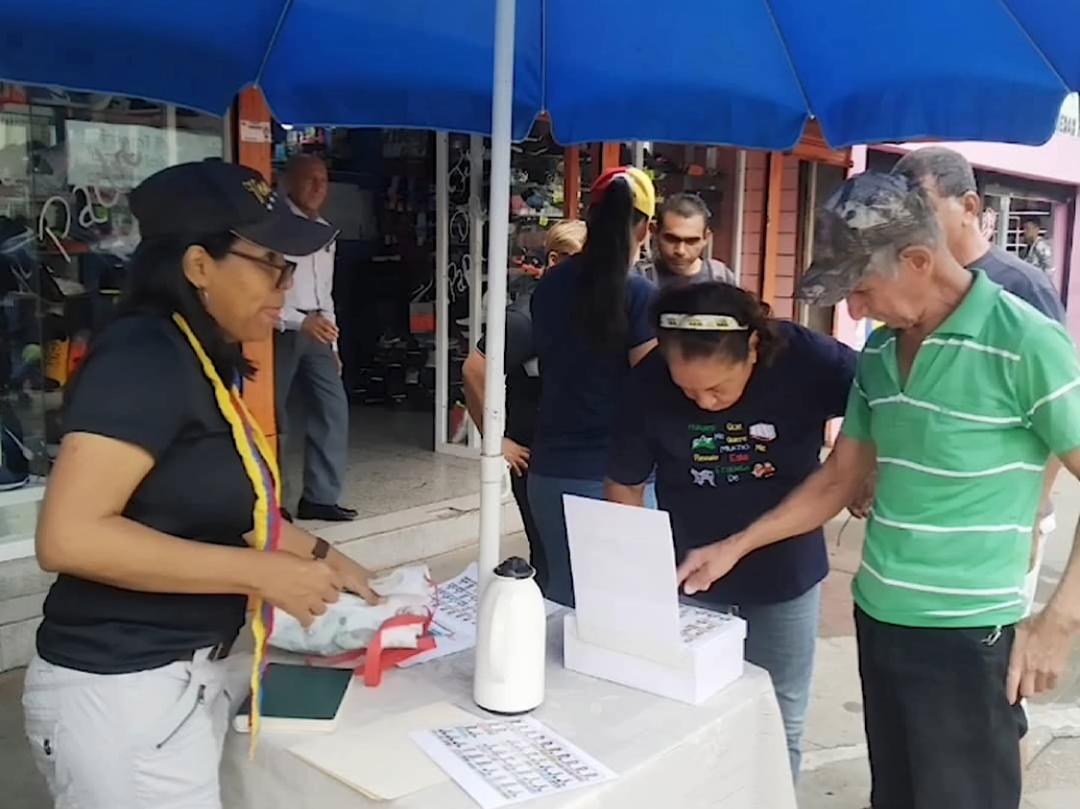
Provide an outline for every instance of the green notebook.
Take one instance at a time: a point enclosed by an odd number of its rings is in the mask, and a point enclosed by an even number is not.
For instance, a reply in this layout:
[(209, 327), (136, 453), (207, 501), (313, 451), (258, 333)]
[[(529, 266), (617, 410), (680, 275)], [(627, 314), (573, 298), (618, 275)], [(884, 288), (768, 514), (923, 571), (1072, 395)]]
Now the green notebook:
[[(338, 715), (354, 678), (354, 669), (344, 669), (312, 667), (302, 665), (271, 663), (264, 674), (261, 723), (262, 730), (287, 732), (314, 731), (330, 732), (336, 729)], [(234, 723), (235, 729), (240, 732), (249, 732), (250, 695), (242, 705)]]

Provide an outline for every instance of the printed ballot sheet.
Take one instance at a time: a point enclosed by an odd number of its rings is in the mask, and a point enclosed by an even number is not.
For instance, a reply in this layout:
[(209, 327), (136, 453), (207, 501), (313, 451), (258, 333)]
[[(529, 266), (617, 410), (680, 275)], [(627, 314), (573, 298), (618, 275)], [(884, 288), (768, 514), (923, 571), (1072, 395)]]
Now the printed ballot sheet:
[(583, 641), (625, 653), (666, 663), (681, 652), (679, 610), (673, 538), (668, 514), (662, 511), (628, 506), (564, 494), (564, 508), (574, 580), (577, 632)]
[(686, 605), (680, 605), (679, 610), (680, 635), (683, 643), (689, 645), (697, 643), (710, 636), (717, 631), (728, 627), (735, 618), (732, 614)]
[(423, 751), (427, 754), (484, 809), (494, 809), (601, 783), (614, 779), (615, 773), (535, 719), (520, 717), (452, 726), (413, 734), (413, 738)]
[[(430, 651), (411, 658), (400, 664), (400, 668), (407, 668), (473, 648), (476, 644), (478, 603), (478, 563), (471, 563), (461, 574), (437, 586), (436, 609), (429, 632), (435, 637), (436, 648)], [(545, 601), (548, 616), (559, 609), (558, 605)]]

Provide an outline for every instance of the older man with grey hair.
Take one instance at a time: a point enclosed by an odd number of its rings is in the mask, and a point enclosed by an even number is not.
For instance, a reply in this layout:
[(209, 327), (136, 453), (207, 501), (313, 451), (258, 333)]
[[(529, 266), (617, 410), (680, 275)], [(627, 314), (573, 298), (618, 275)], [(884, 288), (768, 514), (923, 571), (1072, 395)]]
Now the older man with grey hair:
[(925, 188), (902, 176), (867, 173), (846, 181), (825, 204), (819, 217), (814, 262), (802, 284), (802, 296), (812, 304), (833, 305), (846, 298), (854, 318), (870, 317), (885, 323), (870, 338), (860, 360), (840, 438), (826, 464), (778, 507), (735, 536), (690, 553), (678, 572), (688, 594), (707, 588), (747, 553), (812, 529), (838, 514), (877, 465), (880, 476), (860, 567), (853, 583), (864, 715), (872, 774), (873, 809), (1017, 809), (1021, 785), (1019, 742), (1027, 728), (1021, 698), (1054, 688), (1064, 669), (1072, 638), (1080, 632), (1080, 541), (1055, 592), (1043, 611), (1025, 620), (1024, 580), (1046, 464), (1052, 454), (1080, 478), (1080, 360), (1065, 329), (992, 282), (985, 272), (966, 269), (949, 250)]

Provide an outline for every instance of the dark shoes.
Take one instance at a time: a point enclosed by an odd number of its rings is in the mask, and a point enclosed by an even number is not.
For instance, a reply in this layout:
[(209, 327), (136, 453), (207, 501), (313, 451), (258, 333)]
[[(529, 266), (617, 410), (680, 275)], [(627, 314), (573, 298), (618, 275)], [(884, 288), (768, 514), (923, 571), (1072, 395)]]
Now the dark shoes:
[(335, 522), (345, 522), (355, 520), (358, 516), (358, 512), (353, 509), (333, 504), (319, 504), (301, 500), (298, 506), (296, 517), (300, 520)]

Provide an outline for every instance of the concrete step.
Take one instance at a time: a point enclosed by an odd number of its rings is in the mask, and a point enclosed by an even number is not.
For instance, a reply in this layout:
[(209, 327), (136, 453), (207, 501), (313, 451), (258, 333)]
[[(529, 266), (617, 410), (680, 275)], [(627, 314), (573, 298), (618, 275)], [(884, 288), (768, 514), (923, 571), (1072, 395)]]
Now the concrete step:
[[(385, 569), (416, 561), (453, 556), (463, 559), (476, 544), (479, 536), (479, 497), (473, 495), (346, 523), (327, 524), (309, 523), (302, 526), (325, 539), (344, 553), (372, 569)], [(35, 633), (41, 618), (41, 607), (53, 577), (40, 571), (33, 557), (0, 562), (0, 672), (27, 665), (33, 653)], [(503, 534), (508, 535), (522, 531), (522, 523), (515, 504), (511, 500), (503, 505)]]

